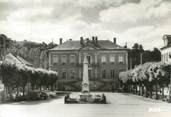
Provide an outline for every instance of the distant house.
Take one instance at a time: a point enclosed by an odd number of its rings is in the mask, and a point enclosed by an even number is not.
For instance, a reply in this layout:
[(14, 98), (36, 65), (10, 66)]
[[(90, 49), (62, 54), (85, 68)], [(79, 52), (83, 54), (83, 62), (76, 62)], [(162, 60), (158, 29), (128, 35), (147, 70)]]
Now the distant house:
[(20, 56), (16, 56), (19, 61), (23, 64), (27, 66), (33, 67), (33, 65), (21, 57)]
[(164, 45), (161, 49), (161, 61), (166, 62), (164, 63), (170, 64), (171, 62), (171, 35), (165, 35), (163, 36), (164, 44)]

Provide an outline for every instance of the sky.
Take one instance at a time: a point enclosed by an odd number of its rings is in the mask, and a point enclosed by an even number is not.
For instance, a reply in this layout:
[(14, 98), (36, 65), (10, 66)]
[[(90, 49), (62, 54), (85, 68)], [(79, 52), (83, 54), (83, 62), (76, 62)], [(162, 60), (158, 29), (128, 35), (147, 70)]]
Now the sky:
[(63, 37), (63, 41), (69, 40), (70, 38), (73, 40), (79, 40), (81, 36), (86, 37), (98, 36), (99, 41), (101, 39), (105, 40), (107, 39), (112, 41), (115, 36), (117, 39), (117, 43), (124, 46), (126, 42), (130, 48), (134, 43), (138, 43), (142, 44), (145, 49), (152, 49), (155, 47), (159, 48), (163, 46), (163, 42), (162, 37), (165, 34), (171, 34), (171, 0), (0, 0), (0, 34), (6, 34), (8, 37), (18, 41), (25, 40), (40, 42), (45, 42), (47, 43), (52, 42), (59, 43), (59, 38)]

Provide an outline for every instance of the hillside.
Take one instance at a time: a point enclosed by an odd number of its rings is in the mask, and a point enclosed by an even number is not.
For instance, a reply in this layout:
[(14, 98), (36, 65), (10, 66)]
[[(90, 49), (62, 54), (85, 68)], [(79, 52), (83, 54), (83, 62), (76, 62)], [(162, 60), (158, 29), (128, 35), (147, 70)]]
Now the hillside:
[[(2, 35), (0, 35), (0, 51), (1, 49), (0, 53), (1, 57), (5, 54), (10, 53), (10, 52), (14, 54), (14, 55), (18, 55), (22, 57), (26, 60), (34, 65), (34, 67), (48, 68), (48, 49), (50, 49), (56, 46), (57, 46), (57, 44), (51, 43), (47, 44), (43, 42), (44, 43), (40, 43), (28, 41), (27, 40), (21, 41), (15, 41), (9, 38), (2, 38)], [(7, 46), (3, 47), (3, 39), (7, 40), (6, 41), (6, 45)], [(3, 50), (3, 48), (5, 48), (5, 53)]]

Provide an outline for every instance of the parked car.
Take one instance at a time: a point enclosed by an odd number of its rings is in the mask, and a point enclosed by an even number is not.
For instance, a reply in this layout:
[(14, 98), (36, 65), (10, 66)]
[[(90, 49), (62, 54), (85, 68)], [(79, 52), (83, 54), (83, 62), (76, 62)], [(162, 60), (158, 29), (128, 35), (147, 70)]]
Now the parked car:
[(70, 98), (69, 94), (65, 96), (64, 99), (64, 103), (67, 104), (72, 103), (70, 104), (77, 103), (78, 103), (78, 100), (74, 98)]
[(17, 96), (15, 99), (15, 101), (23, 101), (27, 100), (27, 96), (23, 95), (21, 96)]
[(57, 96), (55, 92), (51, 91), (49, 93), (49, 97), (53, 98), (57, 98), (55, 97)]
[(30, 100), (44, 100), (48, 98), (48, 94), (42, 91), (31, 91), (33, 92), (29, 92), (27, 99)]
[(49, 97), (47, 93), (42, 91), (40, 93), (40, 99), (45, 100)]
[(47, 97), (54, 98), (57, 96), (56, 93), (57, 92), (46, 90), (44, 91), (42, 92), (44, 92), (49, 96)]

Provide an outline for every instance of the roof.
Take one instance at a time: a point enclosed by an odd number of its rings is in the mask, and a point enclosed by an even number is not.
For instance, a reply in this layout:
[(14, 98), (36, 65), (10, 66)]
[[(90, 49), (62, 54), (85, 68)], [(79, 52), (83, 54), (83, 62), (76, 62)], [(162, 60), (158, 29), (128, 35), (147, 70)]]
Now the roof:
[(171, 39), (171, 35), (166, 34), (166, 35), (163, 36), (163, 39)]
[(10, 53), (5, 56), (5, 61), (6, 61), (16, 64), (23, 64), (28, 66), (32, 66), (32, 64), (31, 64), (25, 60), (21, 57), (17, 56), (14, 56), (14, 55)]
[(79, 41), (67, 41), (62, 44), (55, 47), (49, 50), (76, 50), (81, 48), (81, 45)]
[(5, 61), (7, 61), (11, 63), (19, 64), (23, 64), (12, 54), (10, 53), (5, 56)]
[[(49, 50), (78, 50), (82, 48), (83, 48), (83, 47), (80, 42), (81, 41), (67, 41), (62, 44), (55, 47)], [(98, 40), (98, 46), (96, 46), (95, 44), (92, 46), (100, 47), (98, 48), (105, 49), (125, 49), (125, 48), (116, 44), (115, 44), (109, 40)]]
[(33, 65), (21, 57), (19, 56), (17, 56), (17, 59), (24, 64), (28, 66), (32, 66)]
[(164, 35), (163, 38), (165, 40), (167, 40), (167, 42), (165, 42), (164, 47), (160, 48), (162, 50), (166, 49), (171, 47), (171, 35)]
[(100, 40), (99, 42), (98, 40), (99, 45), (104, 48), (107, 49), (126, 49), (124, 48), (119, 45), (115, 44), (108, 40)]
[(168, 46), (165, 46), (159, 49), (161, 50), (168, 49), (166, 48), (171, 48), (171, 45), (166, 45)]

